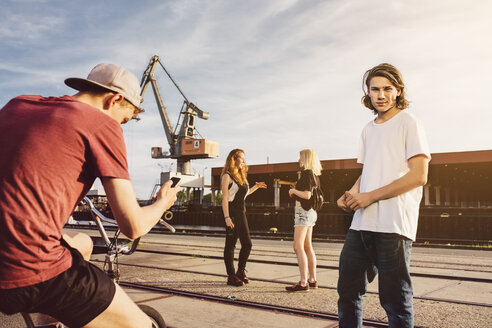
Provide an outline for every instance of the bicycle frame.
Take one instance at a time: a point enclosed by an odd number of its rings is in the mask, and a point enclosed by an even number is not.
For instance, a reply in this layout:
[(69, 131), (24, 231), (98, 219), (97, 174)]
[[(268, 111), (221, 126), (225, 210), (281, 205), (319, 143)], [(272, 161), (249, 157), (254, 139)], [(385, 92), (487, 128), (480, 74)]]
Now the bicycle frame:
[[(104, 227), (103, 222), (118, 226), (116, 220), (108, 218), (101, 213), (94, 205), (90, 199), (86, 196), (83, 201), (89, 205), (91, 212), (93, 218), (108, 250), (107, 250), (105, 258), (104, 269), (107, 275), (117, 283), (119, 282), (119, 272), (117, 259), (119, 254), (128, 255), (132, 254), (136, 249), (140, 240), (140, 237), (134, 240), (130, 249), (127, 245), (117, 245), (117, 240), (120, 230), (117, 230), (112, 242), (109, 238)], [(166, 222), (161, 218), (159, 222), (172, 232), (175, 233), (175, 228)]]
[[(103, 270), (115, 283), (119, 283), (120, 275), (118, 265), (118, 254), (128, 255), (132, 254), (136, 249), (140, 240), (140, 237), (134, 240), (131, 246), (123, 245), (118, 245), (117, 240), (120, 233), (118, 228), (112, 241), (109, 237), (102, 222), (117, 226), (117, 221), (113, 219), (108, 218), (104, 215), (96, 208), (91, 200), (86, 196), (83, 200), (90, 208), (92, 217), (96, 224), (101, 236), (102, 237), (107, 248)], [(35, 326), (30, 314), (21, 312), (21, 313), (28, 328), (57, 327), (65, 327), (63, 324), (55, 325)], [(163, 225), (169, 230), (174, 233), (176, 229), (162, 219), (158, 222)], [(144, 311), (148, 316), (149, 314), (145, 310)]]

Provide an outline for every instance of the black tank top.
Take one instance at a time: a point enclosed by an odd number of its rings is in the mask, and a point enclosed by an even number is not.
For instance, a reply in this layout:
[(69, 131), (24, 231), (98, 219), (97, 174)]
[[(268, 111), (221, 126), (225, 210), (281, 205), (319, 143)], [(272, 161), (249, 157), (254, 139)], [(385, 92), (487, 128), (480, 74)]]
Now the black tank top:
[(236, 210), (241, 210), (241, 211), (245, 210), (245, 199), (248, 193), (249, 189), (248, 183), (240, 184), (228, 173), (232, 180), (232, 184), (229, 187), (229, 208), (232, 208), (231, 207)]

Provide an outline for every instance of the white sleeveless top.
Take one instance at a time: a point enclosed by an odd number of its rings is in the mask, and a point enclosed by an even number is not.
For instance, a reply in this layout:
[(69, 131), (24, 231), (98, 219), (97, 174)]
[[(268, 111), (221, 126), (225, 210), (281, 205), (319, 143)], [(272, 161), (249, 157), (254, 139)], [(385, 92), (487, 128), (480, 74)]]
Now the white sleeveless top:
[[(233, 202), (237, 193), (239, 189), (239, 186), (235, 179), (228, 173), (231, 178), (232, 182), (232, 183), (230, 187), (229, 188), (229, 202)], [(248, 185), (248, 189), (244, 197), (246, 199), (247, 196), (249, 191), (249, 187)]]

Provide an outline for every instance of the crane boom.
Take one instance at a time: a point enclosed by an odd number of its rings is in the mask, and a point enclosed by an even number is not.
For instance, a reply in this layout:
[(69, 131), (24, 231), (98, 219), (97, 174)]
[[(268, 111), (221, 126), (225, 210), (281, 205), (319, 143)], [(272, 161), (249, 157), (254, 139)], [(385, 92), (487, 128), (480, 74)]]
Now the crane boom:
[(141, 83), (141, 92), (140, 94), (143, 98), (150, 82), (152, 87), (159, 112), (161, 119), (168, 142), (170, 146), (170, 153), (173, 154), (176, 144), (176, 137), (173, 129), (163, 101), (159, 91), (157, 83), (155, 78), (154, 73), (156, 66), (159, 61), (159, 56), (153, 56), (150, 61), (148, 66), (143, 75)]
[[(195, 105), (189, 101), (161, 62), (159, 57), (155, 55), (151, 59), (146, 69), (143, 74), (141, 82), (141, 92), (140, 94), (143, 98), (150, 83), (151, 84), (163, 126), (169, 146), (169, 155), (163, 155), (161, 147), (153, 147), (152, 152), (152, 158), (173, 158), (177, 159), (177, 171), (189, 175), (190, 167), (190, 159), (211, 158), (218, 156), (218, 143), (210, 140), (200, 139), (195, 139), (195, 118), (208, 119), (209, 113), (202, 111)], [(157, 64), (161, 66), (185, 100), (178, 119), (176, 130), (182, 115), (183, 116), (180, 128), (178, 132), (173, 129), (158, 87), (154, 74)]]

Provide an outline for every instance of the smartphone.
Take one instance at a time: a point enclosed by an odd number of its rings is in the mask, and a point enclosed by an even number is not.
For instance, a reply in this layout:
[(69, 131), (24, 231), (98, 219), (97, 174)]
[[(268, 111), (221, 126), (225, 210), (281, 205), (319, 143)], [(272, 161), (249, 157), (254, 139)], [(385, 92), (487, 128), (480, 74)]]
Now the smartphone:
[(178, 177), (172, 177), (171, 179), (172, 183), (171, 188), (175, 187), (179, 182), (182, 179)]

